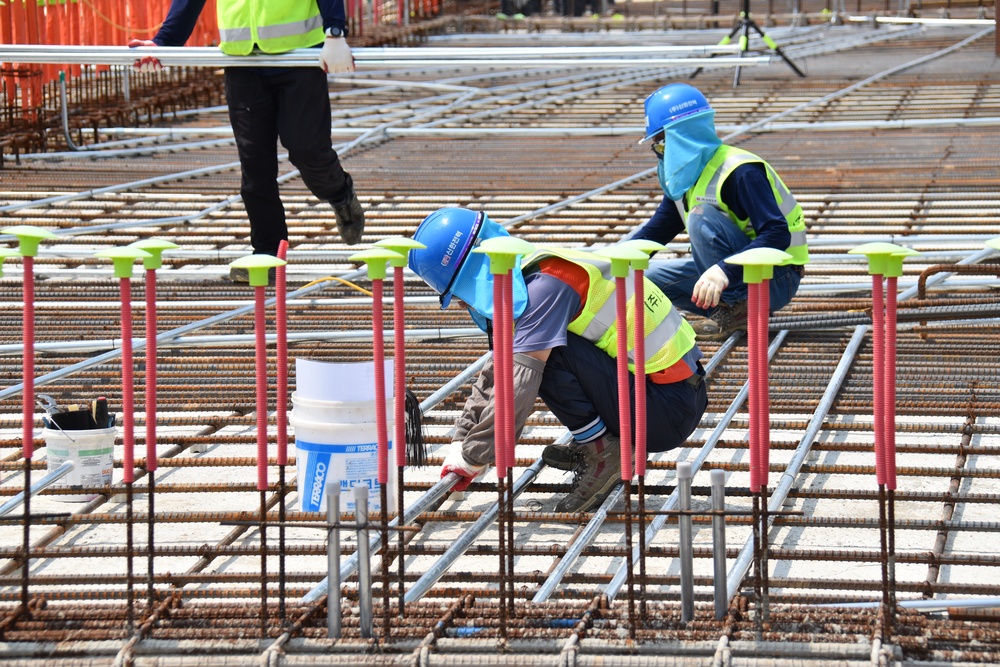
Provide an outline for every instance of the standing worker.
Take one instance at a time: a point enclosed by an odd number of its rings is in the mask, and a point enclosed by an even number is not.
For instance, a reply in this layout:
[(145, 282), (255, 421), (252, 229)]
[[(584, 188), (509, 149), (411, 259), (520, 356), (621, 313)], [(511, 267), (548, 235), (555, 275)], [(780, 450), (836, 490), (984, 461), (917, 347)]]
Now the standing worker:
[[(583, 512), (602, 501), (620, 478), (619, 418), (616, 355), (615, 281), (610, 275), (610, 261), (585, 252), (562, 249), (544, 249), (524, 258), (521, 266), (513, 270), (514, 361), (513, 378), (515, 432), (518, 437), (539, 396), (575, 438), (570, 445), (548, 445), (542, 455), (547, 465), (574, 472), (573, 491), (557, 504), (556, 512)], [(693, 329), (657, 288), (646, 280), (645, 319), (646, 323), (648, 452), (661, 452), (680, 446), (697, 426), (708, 403), (701, 360)], [(454, 299), (466, 307), (475, 322), (490, 334), (493, 314), (493, 280), (487, 255), (470, 252), (486, 239), (509, 234), (483, 213), (461, 208), (443, 208), (426, 217), (413, 236), (427, 248), (410, 251), (409, 267), (440, 295), (442, 309)], [(491, 358), (482, 371), (456, 423), (451, 449), (440, 474), (457, 473), (463, 478), (453, 489), (463, 491), (494, 459), (494, 368)], [(634, 304), (629, 296), (629, 331)], [(634, 377), (630, 388), (634, 404)]]
[[(289, 237), (278, 185), (277, 139), (288, 151), (289, 159), (301, 173), (303, 181), (316, 197), (333, 205), (338, 231), (349, 246), (360, 242), (365, 223), (363, 210), (355, 192), (351, 176), (344, 170), (331, 143), (331, 108), (326, 74), (354, 71), (354, 60), (346, 40), (346, 17), (343, 0), (262, 0), (254, 3), (241, 0), (216, 0), (221, 49), (226, 55), (245, 56), (255, 52), (282, 53), (294, 49), (321, 45), (317, 67), (269, 67), (237, 66), (225, 68), (225, 87), (230, 117), (242, 169), (241, 193), (250, 223), (250, 238), (254, 253), (276, 255), (281, 241)], [(190, 36), (206, 0), (172, 0), (165, 22), (152, 40), (132, 40), (128, 46), (182, 46)], [(138, 59), (133, 67), (142, 71), (161, 69), (159, 61), (149, 56)], [(232, 279), (247, 282), (246, 269), (233, 269)]]
[(747, 312), (747, 287), (742, 278), (742, 266), (725, 263), (726, 258), (751, 248), (768, 247), (784, 251), (793, 256), (788, 265), (776, 267), (770, 283), (770, 304), (772, 312), (786, 305), (796, 293), (809, 258), (802, 209), (772, 167), (761, 158), (745, 150), (722, 144), (714, 127), (714, 111), (700, 91), (687, 84), (675, 83), (662, 87), (645, 100), (646, 137), (640, 143), (650, 141), (658, 160), (658, 177), (665, 196), (653, 216), (633, 237), (666, 244), (686, 229), (691, 243), (691, 259), (652, 261), (646, 274), (678, 308), (704, 317), (693, 324), (700, 339), (720, 340), (745, 327)]

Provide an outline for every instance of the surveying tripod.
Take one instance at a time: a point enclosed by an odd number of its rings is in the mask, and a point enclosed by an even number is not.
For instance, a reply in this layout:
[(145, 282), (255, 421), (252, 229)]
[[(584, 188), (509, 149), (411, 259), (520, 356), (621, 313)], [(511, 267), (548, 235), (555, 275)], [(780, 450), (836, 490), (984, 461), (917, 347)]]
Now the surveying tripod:
[[(750, 0), (743, 0), (739, 19), (736, 25), (725, 38), (720, 41), (718, 45), (728, 45), (736, 34), (740, 32), (738, 58), (748, 49), (749, 33), (751, 28), (756, 32), (767, 46), (786, 62), (791, 69), (800, 77), (806, 76), (782, 51), (775, 41), (762, 31), (760, 27), (750, 18)], [(739, 85), (740, 68), (737, 64), (734, 75), (734, 87)], [(698, 68), (692, 73), (691, 78), (695, 77), (702, 69)]]

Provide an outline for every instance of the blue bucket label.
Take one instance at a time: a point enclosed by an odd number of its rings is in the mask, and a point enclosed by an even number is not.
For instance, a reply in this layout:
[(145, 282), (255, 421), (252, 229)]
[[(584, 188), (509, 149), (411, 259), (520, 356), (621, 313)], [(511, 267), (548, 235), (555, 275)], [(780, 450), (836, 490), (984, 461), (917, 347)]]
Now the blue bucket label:
[[(373, 499), (371, 493), (378, 489), (378, 476), (377, 443), (332, 444), (314, 443), (296, 440), (295, 448), (306, 455), (297, 457), (296, 465), (305, 465), (304, 481), (303, 488), (299, 490), (302, 511), (321, 512), (326, 492), (326, 483), (329, 478), (340, 479), (340, 489), (342, 493), (358, 486), (367, 486), (370, 492), (370, 509), (380, 510), (377, 494)], [(350, 512), (354, 505), (353, 496), (345, 508)], [(392, 442), (388, 441), (388, 451), (392, 453)]]

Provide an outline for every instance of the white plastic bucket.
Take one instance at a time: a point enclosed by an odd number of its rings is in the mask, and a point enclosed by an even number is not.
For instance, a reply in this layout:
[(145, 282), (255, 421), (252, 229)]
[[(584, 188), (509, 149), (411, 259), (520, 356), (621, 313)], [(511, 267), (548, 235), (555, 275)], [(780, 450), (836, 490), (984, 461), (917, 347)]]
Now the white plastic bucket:
[[(369, 490), (369, 512), (381, 511), (381, 495), (378, 482), (378, 432), (375, 401), (343, 402), (301, 398), (293, 391), (292, 398), (293, 410), (288, 420), (295, 432), (296, 468), (300, 511), (325, 513), (327, 480), (339, 479), (341, 483), (341, 511), (354, 512), (354, 486), (366, 486)], [(390, 512), (396, 506), (395, 491), (396, 469), (392, 438), (394, 426), (392, 400), (386, 400), (388, 448), (388, 469), (387, 498)]]
[[(48, 471), (53, 471), (68, 460), (73, 461), (75, 468), (53, 484), (53, 488), (77, 488), (106, 486), (112, 483), (114, 463), (114, 448), (117, 430), (113, 428), (63, 431), (56, 429), (43, 428), (42, 435), (46, 445), (46, 462)], [(60, 495), (52, 496), (61, 501), (84, 502), (94, 499), (94, 495)]]

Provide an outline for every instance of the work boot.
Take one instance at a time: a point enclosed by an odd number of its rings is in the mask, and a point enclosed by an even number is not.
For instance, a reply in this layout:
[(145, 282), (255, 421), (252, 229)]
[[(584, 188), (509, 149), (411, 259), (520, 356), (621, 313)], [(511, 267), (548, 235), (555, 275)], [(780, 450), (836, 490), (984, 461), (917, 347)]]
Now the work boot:
[(614, 485), (621, 478), (620, 437), (607, 433), (596, 441), (578, 446), (572, 491), (557, 504), (555, 512), (583, 512), (603, 501)]
[(747, 302), (745, 299), (731, 304), (722, 302), (710, 312), (708, 318), (691, 323), (698, 339), (705, 340), (725, 340), (737, 330), (746, 331), (747, 313)]
[(545, 447), (542, 453), (542, 458), (545, 464), (553, 468), (565, 471), (573, 471), (582, 446), (575, 442), (568, 444), (552, 444)]
[(342, 202), (330, 202), (334, 209), (337, 227), (341, 237), (347, 245), (355, 245), (361, 241), (365, 223), (364, 211), (355, 193), (351, 176), (347, 175), (346, 179), (348, 194)]

